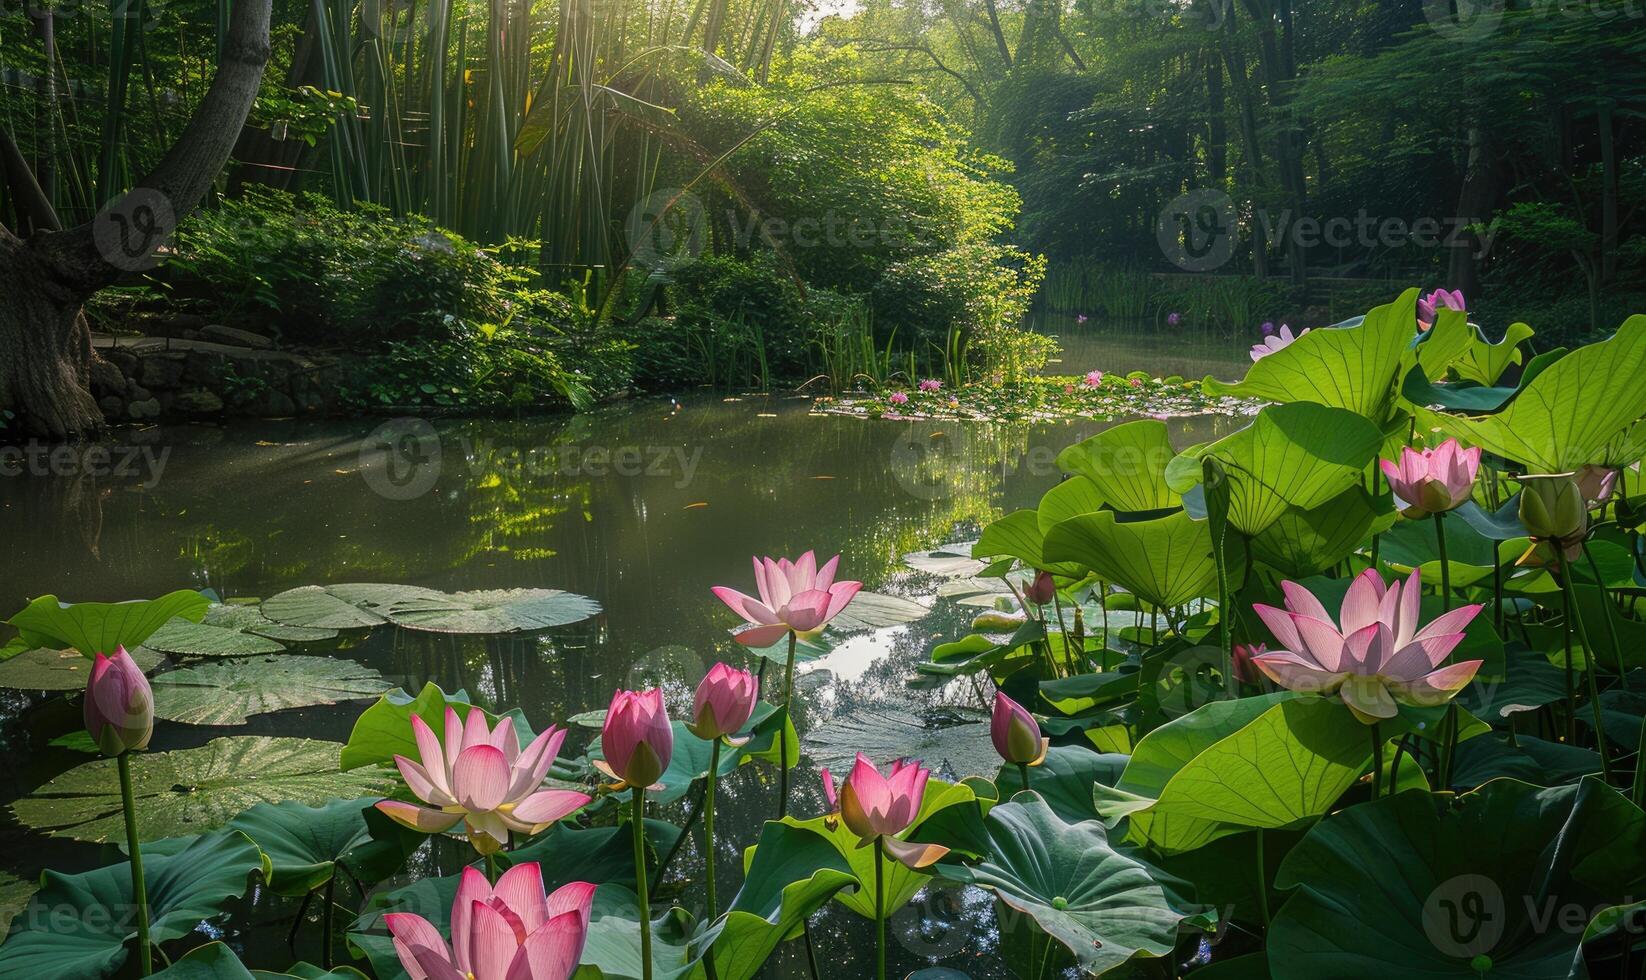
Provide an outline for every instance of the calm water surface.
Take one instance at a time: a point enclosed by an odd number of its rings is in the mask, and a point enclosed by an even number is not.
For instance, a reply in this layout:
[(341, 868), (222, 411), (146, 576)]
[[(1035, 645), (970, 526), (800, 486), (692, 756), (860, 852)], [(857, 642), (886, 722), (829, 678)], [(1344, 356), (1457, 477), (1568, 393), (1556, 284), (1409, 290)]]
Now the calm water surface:
[[(968, 690), (910, 693), (903, 680), (934, 644), (965, 634), (970, 612), (933, 598), (938, 579), (908, 570), (902, 554), (973, 537), (981, 523), (1036, 502), (1057, 480), (1055, 452), (1109, 424), (1006, 426), (867, 421), (813, 414), (809, 397), (708, 395), (647, 399), (569, 419), (408, 421), (392, 431), (400, 451), (385, 461), (380, 417), (328, 423), (268, 422), (123, 430), (114, 441), (138, 451), (135, 473), (0, 478), (0, 521), (8, 557), (0, 571), (0, 611), (47, 592), (69, 601), (128, 599), (184, 587), (213, 589), (223, 597), (264, 597), (298, 585), (364, 581), (401, 582), (448, 590), (529, 587), (562, 588), (598, 599), (605, 612), (590, 621), (530, 639), (460, 641), (379, 630), (341, 652), (413, 691), (429, 679), (494, 708), (520, 706), (538, 729), (606, 704), (614, 688), (662, 684), (675, 711), (683, 711), (702, 672), (716, 660), (749, 661), (726, 632), (736, 619), (708, 590), (719, 583), (753, 592), (749, 555), (842, 554), (842, 576), (932, 604), (932, 614), (908, 626), (855, 636), (802, 670), (802, 730), (817, 730), (842, 713), (976, 702)], [(1005, 977), (990, 900), (979, 893), (936, 885), (894, 920), (893, 972), (941, 963), (980, 977)], [(0, 803), (22, 795), (85, 757), (45, 744), (80, 725), (77, 708), (19, 692), (0, 691), (6, 770)], [(1149, 370), (1164, 374), (1239, 376), (1244, 353), (1155, 337), (1064, 333), (1066, 369)], [(723, 785), (716, 849), (723, 897), (740, 878), (741, 856), (775, 803), (771, 774), (747, 765)], [(152, 749), (192, 746), (228, 733), (282, 734), (343, 740), (363, 702), (256, 716), (239, 730), (160, 723)], [(0, 826), (0, 867), (30, 878), (43, 866), (90, 866), (117, 858), (111, 850), (35, 836), (9, 821)], [(227, 938), (261, 965), (281, 964), (297, 904), (263, 897), (235, 912)], [(825, 976), (859, 976), (872, 970), (872, 929), (833, 904), (812, 929)], [(673, 863), (661, 897), (693, 908), (701, 900), (691, 881), (703, 861), (696, 831)], [(1237, 422), (1201, 417), (1168, 422), (1179, 446), (1219, 436)], [(422, 852), (414, 859), (423, 873), (452, 873), (465, 858), (460, 846)], [(789, 943), (769, 963), (767, 977), (804, 976), (800, 943)], [(820, 813), (822, 797), (809, 773), (800, 777), (790, 812)], [(318, 960), (312, 927), (299, 938), (296, 955)], [(566, 751), (576, 752), (592, 733), (575, 727)]]

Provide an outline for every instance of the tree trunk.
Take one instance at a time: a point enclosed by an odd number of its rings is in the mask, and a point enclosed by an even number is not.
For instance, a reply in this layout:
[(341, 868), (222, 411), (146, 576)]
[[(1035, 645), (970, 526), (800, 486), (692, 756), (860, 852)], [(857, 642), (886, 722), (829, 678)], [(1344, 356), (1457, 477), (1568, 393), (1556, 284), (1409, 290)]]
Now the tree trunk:
[(100, 430), (103, 418), (88, 389), (92, 350), (82, 305), (94, 293), (142, 264), (174, 232), (177, 220), (197, 207), (226, 161), (255, 98), (269, 53), (270, 0), (236, 3), (219, 68), (206, 96), (176, 145), (138, 185), (109, 204), (94, 220), (67, 230), (35, 233), (27, 243), (0, 226), (0, 409), (14, 412), (24, 433), (59, 440), (71, 439)]
[[(1496, 203), (1498, 192), (1498, 169), (1489, 132), (1480, 126), (1470, 126), (1468, 133), (1468, 157), (1455, 215), (1472, 223), (1486, 221)], [(1473, 231), (1460, 233), (1450, 245), (1447, 282), (1448, 289), (1461, 290), (1467, 297), (1478, 294), (1480, 284), (1478, 262), (1480, 238)]]

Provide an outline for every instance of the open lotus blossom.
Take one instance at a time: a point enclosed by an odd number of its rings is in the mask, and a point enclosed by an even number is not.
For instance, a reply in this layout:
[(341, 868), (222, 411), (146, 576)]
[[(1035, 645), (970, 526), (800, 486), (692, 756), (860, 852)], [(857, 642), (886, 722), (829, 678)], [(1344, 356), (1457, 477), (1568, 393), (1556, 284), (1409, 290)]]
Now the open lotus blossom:
[(98, 652), (90, 674), (84, 698), (84, 717), (86, 729), (103, 754), (113, 757), (128, 751), (146, 749), (152, 735), (154, 718), (152, 689), (142, 671), (122, 647), (118, 647), (112, 657)]
[(1084, 376), (1083, 383), (1090, 388), (1096, 388), (1101, 385), (1105, 374), (1100, 370), (1094, 370), (1089, 372)]
[(808, 550), (796, 561), (755, 557), (753, 561), (758, 599), (724, 586), (716, 586), (711, 591), (752, 626), (735, 633), (735, 639), (746, 646), (757, 648), (770, 647), (791, 631), (807, 636), (820, 630), (844, 609), (863, 585), (856, 581), (834, 581), (839, 559), (837, 555), (818, 568), (814, 552)]
[(500, 875), (494, 888), (480, 871), (469, 866), (461, 875), (451, 914), (451, 942), (449, 946), (433, 923), (414, 913), (389, 913), (383, 916), (403, 968), (413, 980), (567, 980), (577, 971), (589, 929), (595, 884), (573, 881), (546, 895), (539, 863), (516, 864)]
[(919, 382), (918, 387), (921, 392), (928, 393), (935, 393), (941, 390), (942, 386), (942, 382), (937, 379), (924, 379)]
[(1415, 519), (1452, 510), (1465, 504), (1470, 498), (1478, 471), (1481, 455), (1480, 448), (1462, 449), (1456, 439), (1448, 439), (1437, 448), (1418, 451), (1408, 447), (1403, 448), (1399, 464), (1381, 459), (1380, 465), (1406, 517)]
[(1304, 335), (1310, 332), (1307, 327), (1294, 335), (1289, 325), (1283, 324), (1276, 333), (1266, 336), (1264, 340), (1252, 346), (1250, 353), (1251, 359), (1255, 362), (1288, 346)]
[(824, 821), (832, 829), (842, 822), (859, 838), (859, 848), (878, 844), (885, 855), (912, 869), (924, 868), (942, 858), (950, 849), (941, 845), (907, 842), (895, 836), (908, 830), (918, 816), (930, 772), (918, 763), (899, 759), (892, 763), (890, 777), (884, 777), (864, 754), (858, 752), (853, 770), (837, 789), (827, 767), (820, 771), (825, 794), (832, 811)]
[(1173, 312), (1166, 317), (1167, 324), (1174, 327), (1180, 325), (1182, 318), (1181, 313)]
[(687, 728), (696, 736), (707, 741), (734, 735), (751, 719), (758, 697), (758, 682), (749, 671), (732, 668), (721, 661), (712, 667), (697, 687), (694, 698), (693, 717)]
[(1339, 621), (1335, 624), (1319, 600), (1305, 588), (1290, 581), (1283, 582), (1286, 609), (1256, 603), (1253, 608), (1284, 648), (1252, 657), (1252, 662), (1278, 685), (1296, 691), (1339, 695), (1357, 718), (1368, 724), (1396, 716), (1398, 703), (1428, 707), (1448, 702), (1470, 682), (1484, 661), (1476, 660), (1441, 666), (1464, 637), (1464, 628), (1481, 610), (1479, 603), (1458, 607), (1419, 628), (1421, 593), (1420, 571), (1415, 569), (1405, 582), (1386, 586), (1378, 572), (1368, 569), (1353, 580), (1342, 602)]
[(1440, 309), (1447, 309), (1466, 313), (1466, 304), (1464, 296), (1460, 290), (1452, 290), (1438, 289), (1427, 296), (1419, 299), (1417, 305), (1417, 318), (1420, 331), (1427, 331), (1433, 327)]
[(888, 396), (889, 403), (896, 405), (905, 405), (908, 401), (908, 395), (902, 391), (895, 391)]
[(484, 713), (471, 707), (465, 723), (450, 706), (445, 713), (443, 742), (420, 716), (412, 715), (411, 724), (421, 763), (397, 755), (394, 760), (410, 790), (428, 806), (393, 800), (381, 800), (375, 807), (402, 825), (427, 833), (442, 833), (463, 822), (473, 845), (483, 853), (490, 853), (507, 842), (509, 831), (534, 834), (585, 806), (592, 797), (580, 792), (540, 788), (565, 739), (565, 731), (551, 725), (522, 752), (512, 719), (500, 719), (494, 729), (488, 727)]
[(1049, 748), (1049, 738), (1042, 736), (1040, 727), (1033, 715), (1003, 692), (996, 691), (991, 724), (991, 739), (997, 752), (1005, 762), (1015, 765), (1038, 766), (1042, 764)]

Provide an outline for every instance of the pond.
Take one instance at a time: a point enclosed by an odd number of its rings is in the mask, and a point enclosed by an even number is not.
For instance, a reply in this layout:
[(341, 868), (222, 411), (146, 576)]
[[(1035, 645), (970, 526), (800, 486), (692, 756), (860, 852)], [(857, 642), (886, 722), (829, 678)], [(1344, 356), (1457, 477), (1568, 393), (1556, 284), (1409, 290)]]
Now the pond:
[[(852, 637), (801, 669), (801, 731), (823, 730), (836, 718), (865, 711), (917, 716), (921, 708), (977, 702), (970, 690), (910, 692), (903, 681), (934, 643), (960, 637), (975, 612), (934, 597), (938, 580), (907, 567), (903, 554), (974, 537), (980, 524), (1036, 502), (1057, 480), (1056, 451), (1111, 423), (1018, 425), (870, 421), (813, 414), (806, 396), (706, 394), (644, 399), (575, 417), (521, 420), (266, 422), (121, 431), (108, 470), (0, 480), (0, 508), (10, 554), (0, 577), (0, 607), (10, 610), (45, 592), (73, 601), (126, 599), (184, 587), (213, 590), (223, 598), (264, 597), (305, 583), (398, 582), (450, 590), (549, 586), (591, 596), (604, 607), (597, 618), (529, 640), (458, 641), (377, 630), (344, 653), (413, 692), (430, 680), (496, 708), (521, 707), (537, 728), (607, 704), (614, 689), (661, 685), (677, 718), (704, 670), (719, 658), (741, 665), (750, 658), (727, 635), (737, 618), (709, 593), (714, 584), (751, 589), (750, 555), (841, 554), (841, 576), (932, 605), (932, 613), (913, 624)], [(936, 884), (892, 921), (894, 974), (937, 962), (979, 977), (1003, 977), (991, 901), (982, 893)], [(0, 802), (9, 802), (85, 757), (45, 742), (79, 726), (77, 709), (4, 690), (0, 702), (9, 767)], [(716, 858), (722, 883), (740, 881), (742, 854), (775, 804), (775, 781), (769, 768), (746, 765), (722, 785)], [(160, 724), (152, 749), (192, 746), (232, 731), (344, 740), (364, 701), (254, 716), (239, 729)], [(824, 976), (864, 976), (873, 964), (872, 924), (832, 903), (812, 927)], [(85, 868), (118, 856), (24, 832), (9, 820), (0, 833), (7, 871), (33, 878), (42, 867)], [(247, 962), (280, 962), (297, 904), (264, 896), (232, 916), (231, 944), (270, 951)], [(1167, 341), (1092, 333), (1072, 344), (1080, 365), (1124, 371), (1149, 364)], [(695, 908), (701, 835), (687, 838), (657, 899)], [(1173, 372), (1235, 374), (1242, 355), (1224, 346), (1203, 356), (1178, 344)], [(1198, 417), (1168, 422), (1177, 446), (1209, 440), (1244, 424), (1239, 419)], [(473, 855), (461, 844), (414, 858), (418, 874), (449, 874)], [(789, 943), (768, 963), (766, 977), (804, 976), (803, 944)], [(798, 778), (791, 812), (810, 817), (824, 808), (809, 767)], [(574, 726), (565, 751), (576, 754), (595, 732)], [(298, 955), (317, 961), (311, 927), (298, 939)], [(667, 816), (680, 823), (689, 807), (683, 800)]]

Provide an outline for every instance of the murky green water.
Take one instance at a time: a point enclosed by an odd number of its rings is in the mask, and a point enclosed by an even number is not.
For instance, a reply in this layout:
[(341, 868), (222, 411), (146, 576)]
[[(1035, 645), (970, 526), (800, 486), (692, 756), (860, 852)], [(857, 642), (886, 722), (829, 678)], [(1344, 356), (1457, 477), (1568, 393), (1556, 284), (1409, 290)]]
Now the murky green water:
[[(868, 588), (931, 600), (937, 581), (904, 567), (900, 555), (973, 536), (980, 523), (1035, 502), (1057, 481), (1054, 454), (1105, 423), (1024, 427), (869, 421), (811, 414), (807, 397), (707, 395), (639, 401), (575, 418), (390, 423), (378, 418), (326, 423), (271, 422), (121, 431), (113, 458), (97, 472), (47, 458), (29, 475), (0, 479), (0, 520), (8, 550), (0, 575), (0, 610), (48, 592), (70, 601), (127, 599), (187, 587), (215, 589), (223, 597), (263, 597), (297, 585), (357, 581), (402, 582), (450, 590), (516, 587), (560, 587), (597, 598), (605, 609), (597, 619), (530, 640), (430, 639), (381, 630), (338, 655), (358, 659), (412, 690), (431, 680), (496, 707), (521, 706), (537, 728), (607, 703), (614, 688), (662, 684), (675, 711), (683, 711), (702, 672), (717, 659), (747, 661), (726, 633), (736, 620), (708, 591), (718, 583), (752, 591), (750, 554), (842, 553), (842, 577), (862, 579)], [(910, 694), (902, 681), (935, 642), (961, 636), (970, 614), (939, 601), (920, 623), (853, 638), (801, 672), (803, 732), (861, 707), (938, 705), (945, 692)], [(895, 971), (941, 962), (979, 977), (1003, 976), (990, 902), (980, 894), (936, 886), (893, 921)], [(12, 799), (85, 758), (45, 744), (80, 724), (77, 710), (30, 695), (0, 690), (6, 770), (0, 801)], [(773, 782), (751, 765), (723, 785), (716, 856), (723, 884), (740, 880), (741, 854), (775, 804)], [(343, 740), (362, 703), (257, 716), (239, 730), (160, 723), (152, 749), (191, 746), (228, 733), (289, 734)], [(296, 904), (263, 897), (235, 913), (228, 938), (261, 966), (282, 963)], [(116, 858), (112, 850), (42, 839), (8, 823), (0, 829), (1, 866), (30, 877), (43, 866), (83, 867)], [(873, 957), (868, 923), (833, 905), (812, 930), (825, 976), (862, 976)], [(1082, 370), (1146, 368), (1156, 351), (1120, 337), (1096, 335), (1071, 346)], [(690, 879), (701, 865), (701, 833), (694, 833), (673, 863), (662, 896), (692, 908), (701, 900)], [(1179, 344), (1167, 373), (1237, 375), (1240, 352), (1195, 352)], [(1179, 446), (1213, 438), (1237, 422), (1196, 417), (1168, 422)], [(418, 856), (423, 873), (451, 873), (465, 857), (461, 847)], [(798, 942), (774, 956), (766, 976), (805, 975)], [(809, 773), (801, 778), (791, 813), (819, 813), (821, 797)], [(296, 955), (318, 960), (310, 927), (299, 940)], [(571, 752), (593, 733), (573, 729)]]

